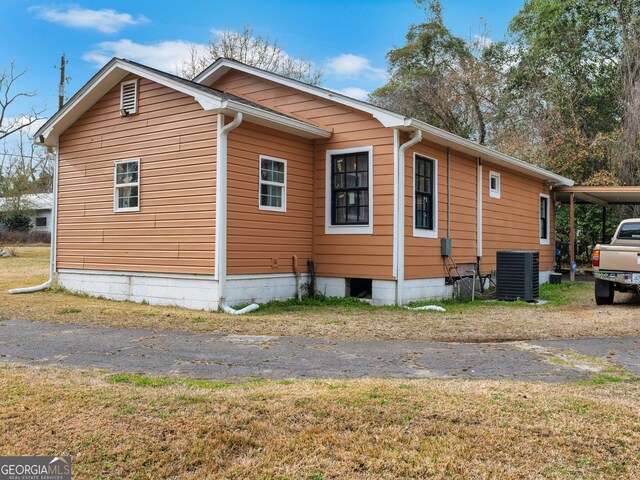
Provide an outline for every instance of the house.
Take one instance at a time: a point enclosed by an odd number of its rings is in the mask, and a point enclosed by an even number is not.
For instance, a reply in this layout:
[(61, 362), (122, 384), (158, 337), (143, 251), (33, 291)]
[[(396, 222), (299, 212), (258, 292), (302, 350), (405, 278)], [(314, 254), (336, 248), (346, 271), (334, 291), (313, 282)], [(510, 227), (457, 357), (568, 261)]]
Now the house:
[(314, 280), (317, 291), (329, 296), (370, 296), (374, 304), (402, 304), (412, 300), (449, 297), (452, 292), (441, 248), (442, 239), (451, 239), (450, 256), (460, 265), (487, 273), (494, 269), (497, 249), (532, 249), (540, 251), (540, 281), (546, 281), (554, 263), (553, 187), (574, 184), (571, 180), (454, 135), (417, 120), (326, 90), (224, 58), (217, 61), (191, 81), (127, 60), (113, 58), (36, 133), (37, 143), (55, 148), (57, 155), (56, 186), (57, 206), (53, 265), (61, 285), (70, 290), (117, 299), (208, 309), (294, 297), (300, 285)]
[[(30, 220), (34, 231), (51, 233), (53, 198), (53, 194), (49, 193), (42, 193), (40, 194), (32, 194), (24, 195), (20, 198), (20, 202), (23, 209), (30, 211)], [(3, 211), (12, 200), (7, 198), (0, 198), (0, 211)]]

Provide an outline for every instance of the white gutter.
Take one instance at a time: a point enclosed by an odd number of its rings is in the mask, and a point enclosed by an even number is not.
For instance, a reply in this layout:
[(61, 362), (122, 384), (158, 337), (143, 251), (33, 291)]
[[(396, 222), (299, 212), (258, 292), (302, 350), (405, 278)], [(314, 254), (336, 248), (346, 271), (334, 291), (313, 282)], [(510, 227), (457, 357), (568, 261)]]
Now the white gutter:
[(544, 169), (484, 146), (418, 120), (409, 117), (405, 122), (405, 126), (418, 129), (429, 135), (429, 138), (438, 143), (443, 143), (447, 145), (455, 145), (460, 150), (475, 157), (481, 156), (483, 159), (530, 174), (533, 174), (541, 179), (545, 179), (556, 185), (570, 186), (574, 185), (574, 181)]
[(396, 244), (396, 260), (397, 264), (396, 283), (396, 305), (402, 305), (403, 301), (404, 276), (405, 258), (404, 254), (405, 238), (405, 178), (406, 164), (405, 153), (408, 148), (418, 143), (422, 140), (422, 131), (418, 130), (410, 140), (399, 146), (398, 153), (397, 171), (395, 173), (398, 189), (398, 198), (397, 198), (395, 215), (397, 219), (396, 225), (398, 230), (395, 232)]
[(51, 240), (50, 251), (50, 272), (49, 279), (44, 283), (40, 285), (32, 287), (11, 289), (7, 292), (10, 294), (23, 294), (37, 292), (50, 288), (53, 284), (55, 280), (56, 268), (57, 234), (58, 200), (58, 167), (59, 157), (58, 153), (59, 149), (57, 146), (55, 151), (54, 170), (53, 193), (52, 218)]
[(225, 115), (220, 112), (217, 117), (217, 129), (218, 135), (217, 139), (216, 178), (216, 233), (215, 256), (215, 276), (218, 281), (218, 292), (219, 308), (227, 313), (238, 315), (258, 309), (257, 303), (250, 305), (240, 310), (233, 309), (225, 304), (225, 294), (227, 274), (227, 175), (228, 168), (227, 155), (227, 141), (228, 133), (239, 126), (243, 120), (243, 113), (237, 112), (232, 123), (224, 125)]

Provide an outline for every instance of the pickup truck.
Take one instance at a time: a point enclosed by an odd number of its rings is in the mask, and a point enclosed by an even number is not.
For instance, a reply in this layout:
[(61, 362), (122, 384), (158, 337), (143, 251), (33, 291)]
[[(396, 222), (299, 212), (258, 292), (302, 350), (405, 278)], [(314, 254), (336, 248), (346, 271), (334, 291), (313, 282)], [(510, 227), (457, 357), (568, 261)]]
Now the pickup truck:
[(609, 245), (595, 245), (592, 257), (593, 275), (595, 279), (595, 300), (598, 305), (609, 305), (613, 303), (615, 291), (636, 293), (640, 295), (640, 219), (629, 219), (621, 222)]

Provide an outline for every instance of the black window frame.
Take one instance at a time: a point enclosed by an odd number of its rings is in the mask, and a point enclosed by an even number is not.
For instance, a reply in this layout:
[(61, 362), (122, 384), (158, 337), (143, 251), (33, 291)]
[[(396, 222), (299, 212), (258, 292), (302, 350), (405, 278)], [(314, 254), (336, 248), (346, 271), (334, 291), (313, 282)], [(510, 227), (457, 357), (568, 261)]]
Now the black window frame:
[[(435, 207), (434, 203), (435, 187), (435, 170), (436, 164), (435, 160), (425, 156), (416, 154), (414, 160), (414, 170), (413, 174), (414, 178), (414, 228), (421, 230), (433, 231), (435, 228)], [(431, 193), (427, 189), (423, 191), (418, 187), (423, 183), (419, 180), (425, 177), (430, 184)], [(419, 165), (423, 163), (430, 165), (430, 176), (426, 174), (427, 169), (421, 169)], [(424, 202), (418, 199), (426, 197), (429, 200), (425, 209), (418, 208), (420, 204), (425, 206)], [(419, 222), (422, 218), (428, 218), (428, 223), (420, 226)], [(423, 175), (418, 173), (422, 171), (426, 173)], [(427, 211), (427, 215), (423, 216), (425, 210)]]
[[(331, 175), (330, 179), (331, 193), (330, 205), (331, 213), (331, 226), (366, 226), (370, 225), (371, 213), (370, 195), (371, 179), (371, 153), (367, 150), (352, 152), (331, 154), (330, 159)], [(355, 168), (352, 170), (347, 170), (346, 165), (349, 158), (355, 158)], [(349, 208), (355, 208), (357, 221), (349, 221)], [(344, 161), (345, 167), (342, 172), (337, 172), (336, 167), (340, 159)], [(345, 210), (344, 221), (338, 221), (338, 217), (337, 213), (340, 208)], [(366, 158), (366, 169), (359, 169), (361, 156)], [(338, 196), (344, 193), (345, 200), (344, 205), (338, 206)], [(355, 180), (356, 185), (352, 186), (348, 186), (348, 178), (350, 174)], [(354, 194), (355, 203), (350, 205), (348, 200), (351, 193)], [(360, 219), (362, 209), (366, 209), (366, 218)], [(361, 178), (366, 179), (366, 185), (363, 186), (359, 184)], [(341, 176), (341, 186), (335, 181)], [(365, 200), (361, 204), (361, 198)], [(364, 195), (360, 194), (364, 191)]]
[[(36, 228), (44, 228), (48, 226), (47, 216), (41, 216), (39, 217), (35, 217), (35, 221), (34, 223)], [(38, 225), (39, 221), (43, 221), (43, 224)]]
[(549, 198), (541, 195), (540, 198), (540, 211), (539, 215), (540, 221), (540, 240), (549, 241), (549, 215), (550, 211), (549, 206)]

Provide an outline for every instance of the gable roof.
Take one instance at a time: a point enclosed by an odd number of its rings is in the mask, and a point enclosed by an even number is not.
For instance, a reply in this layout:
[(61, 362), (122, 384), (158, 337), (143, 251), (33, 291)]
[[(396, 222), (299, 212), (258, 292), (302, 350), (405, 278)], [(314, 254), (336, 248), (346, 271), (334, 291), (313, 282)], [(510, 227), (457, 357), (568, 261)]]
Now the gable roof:
[(445, 146), (450, 146), (461, 152), (484, 159), (493, 163), (548, 182), (552, 184), (570, 186), (574, 184), (572, 180), (511, 156), (504, 154), (493, 149), (463, 138), (421, 121), (364, 101), (358, 100), (327, 89), (315, 86), (227, 58), (220, 58), (194, 78), (195, 82), (210, 86), (230, 70), (240, 71), (252, 75), (301, 91), (368, 113), (378, 120), (383, 126), (408, 131), (422, 130), (426, 135), (426, 139)]
[(276, 111), (234, 95), (125, 59), (113, 58), (82, 87), (75, 95), (38, 130), (34, 136), (36, 143), (49, 146), (56, 146), (60, 135), (104, 95), (130, 73), (137, 75), (191, 96), (206, 110), (233, 114), (240, 111), (248, 121), (309, 138), (328, 138), (332, 133), (315, 125)]

